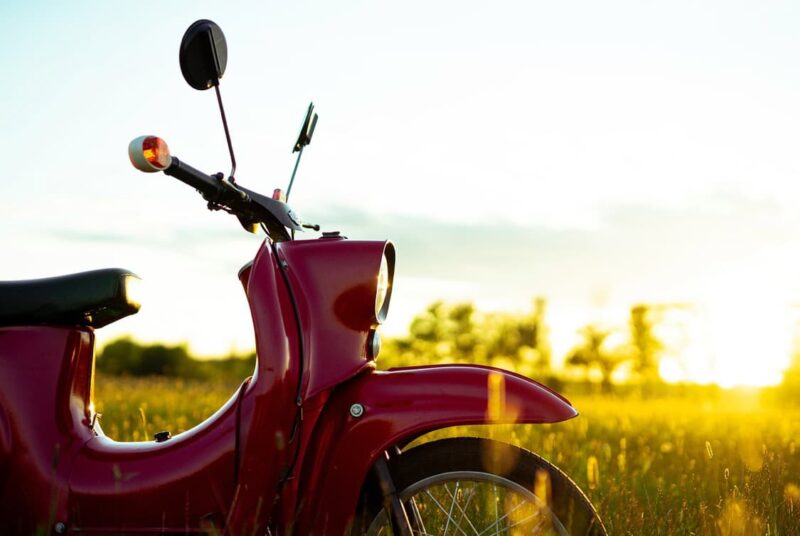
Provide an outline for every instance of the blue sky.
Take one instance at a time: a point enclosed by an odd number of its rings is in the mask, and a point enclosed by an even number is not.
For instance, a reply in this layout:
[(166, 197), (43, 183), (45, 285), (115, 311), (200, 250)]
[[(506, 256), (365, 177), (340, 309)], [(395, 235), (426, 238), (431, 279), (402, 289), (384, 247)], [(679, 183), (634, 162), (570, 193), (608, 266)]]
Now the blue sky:
[(126, 157), (127, 141), (145, 132), (165, 137), (175, 155), (210, 173), (230, 167), (212, 92), (196, 92), (182, 82), (176, 52), (184, 29), (196, 18), (215, 19), (227, 35), (231, 55), (222, 87), (243, 185), (266, 192), (285, 186), (294, 160), (289, 151), (308, 101), (315, 100), (321, 117), (318, 130), (301, 166), (291, 203), (305, 217), (355, 238), (392, 238), (399, 248), (398, 278), (388, 332), (402, 332), (412, 314), (434, 299), (475, 300), (482, 309), (525, 310), (536, 294), (550, 297), (553, 335), (563, 350), (575, 341), (575, 330), (588, 321), (624, 322), (627, 307), (636, 301), (703, 303), (711, 309), (782, 310), (798, 301), (800, 170), (798, 151), (800, 115), (800, 13), (794, 3), (664, 2), (340, 2), (168, 2), (105, 3), (5, 2), (0, 7), (0, 67), (6, 78), (0, 89), (0, 157), (7, 166), (0, 184), (0, 279), (20, 279), (109, 266), (125, 266), (145, 277), (146, 301), (140, 314), (100, 331), (101, 341), (128, 331), (145, 340), (187, 340), (202, 354), (253, 345), (247, 309), (235, 276), (262, 240), (242, 233), (231, 218), (207, 212), (194, 192), (163, 175), (144, 175), (133, 170)]

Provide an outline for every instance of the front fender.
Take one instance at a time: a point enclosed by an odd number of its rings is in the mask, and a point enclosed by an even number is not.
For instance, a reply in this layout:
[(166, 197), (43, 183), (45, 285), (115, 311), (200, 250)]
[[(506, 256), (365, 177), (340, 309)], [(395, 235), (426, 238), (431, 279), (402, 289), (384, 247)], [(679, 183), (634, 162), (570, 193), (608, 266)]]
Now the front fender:
[[(402, 443), (429, 431), (450, 426), (491, 423), (549, 423), (562, 421), (577, 416), (577, 411), (566, 399), (544, 386), (523, 376), (491, 367), (464, 365), (437, 365), (367, 373), (338, 388), (331, 396), (311, 440), (301, 476), (298, 534), (343, 534), (354, 515), (362, 485), (377, 456), (394, 445)], [(364, 410), (360, 417), (352, 417), (350, 407), (358, 402)]]

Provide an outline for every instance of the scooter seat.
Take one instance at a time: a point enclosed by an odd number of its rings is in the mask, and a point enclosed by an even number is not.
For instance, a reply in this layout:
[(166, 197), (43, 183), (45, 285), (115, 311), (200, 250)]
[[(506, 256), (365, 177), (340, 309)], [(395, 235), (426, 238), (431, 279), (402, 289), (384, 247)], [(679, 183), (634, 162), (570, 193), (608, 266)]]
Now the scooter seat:
[(0, 282), (0, 326), (41, 325), (78, 325), (99, 328), (137, 312), (141, 306), (136, 297), (131, 295), (131, 289), (141, 280), (134, 274), (124, 269), (102, 269), (93, 271), (42, 279)]

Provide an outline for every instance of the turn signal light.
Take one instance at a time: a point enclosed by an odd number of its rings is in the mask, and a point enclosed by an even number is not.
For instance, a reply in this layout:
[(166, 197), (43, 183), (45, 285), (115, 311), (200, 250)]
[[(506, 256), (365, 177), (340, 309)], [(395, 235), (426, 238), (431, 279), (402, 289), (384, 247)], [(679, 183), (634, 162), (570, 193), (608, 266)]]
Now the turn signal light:
[(169, 167), (172, 161), (167, 144), (164, 140), (155, 136), (141, 136), (130, 142), (128, 150), (130, 161), (136, 169), (145, 172), (153, 172), (162, 171)]

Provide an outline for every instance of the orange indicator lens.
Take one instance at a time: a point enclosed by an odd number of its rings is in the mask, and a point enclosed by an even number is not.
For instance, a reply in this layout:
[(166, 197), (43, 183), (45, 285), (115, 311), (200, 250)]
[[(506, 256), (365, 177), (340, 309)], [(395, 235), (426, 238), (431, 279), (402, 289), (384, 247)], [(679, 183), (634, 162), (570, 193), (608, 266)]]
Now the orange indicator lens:
[(142, 153), (145, 159), (152, 165), (160, 169), (164, 169), (168, 167), (170, 163), (170, 155), (166, 142), (160, 138), (153, 136), (149, 136), (144, 139), (142, 146)]

